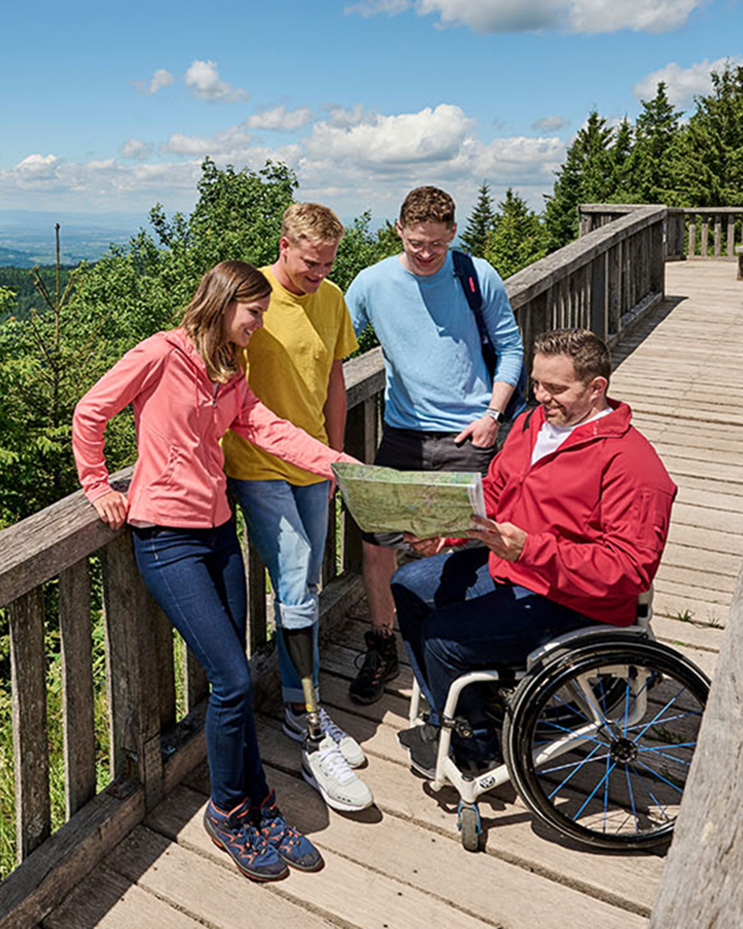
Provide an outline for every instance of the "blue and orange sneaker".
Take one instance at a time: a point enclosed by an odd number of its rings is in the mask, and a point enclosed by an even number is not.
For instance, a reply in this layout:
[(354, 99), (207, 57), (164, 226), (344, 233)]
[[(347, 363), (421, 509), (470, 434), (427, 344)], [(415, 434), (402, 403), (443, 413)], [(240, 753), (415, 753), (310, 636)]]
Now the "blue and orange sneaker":
[(324, 861), (320, 853), (310, 840), (288, 824), (284, 818), (276, 802), (275, 791), (272, 790), (260, 806), (251, 810), (252, 819), (262, 838), (277, 851), (283, 861), (299, 870), (310, 872), (320, 870), (324, 865)]
[(248, 800), (244, 801), (229, 812), (223, 812), (210, 800), (204, 813), (204, 825), (207, 832), (217, 846), (229, 855), (243, 874), (256, 881), (269, 881), (278, 880), (288, 875), (288, 868), (285, 862), (274, 847), (266, 841), (251, 822)]

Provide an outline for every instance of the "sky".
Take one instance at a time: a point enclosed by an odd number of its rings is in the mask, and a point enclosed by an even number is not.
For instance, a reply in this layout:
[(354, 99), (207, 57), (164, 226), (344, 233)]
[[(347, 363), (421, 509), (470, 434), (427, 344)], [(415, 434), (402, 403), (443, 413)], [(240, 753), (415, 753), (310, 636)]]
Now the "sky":
[(497, 202), (511, 186), (539, 212), (570, 142), (593, 108), (613, 123), (636, 116), (662, 79), (676, 108), (690, 113), (695, 95), (710, 92), (710, 69), (743, 63), (743, 0), (323, 0), (159, 2), (136, 0), (119, 3), (41, 1), (8, 5), (3, 13), (3, 49), (0, 61), (0, 209), (139, 214), (143, 224), (152, 205), (188, 212), (193, 207), (202, 159), (208, 155), (219, 164), (260, 169), (268, 158), (285, 162), (298, 174), (298, 199), (327, 203), (347, 222), (369, 209), (376, 223), (395, 217), (405, 192), (424, 183), (443, 187), (456, 198), (461, 221), (475, 202), (479, 186), (487, 181)]

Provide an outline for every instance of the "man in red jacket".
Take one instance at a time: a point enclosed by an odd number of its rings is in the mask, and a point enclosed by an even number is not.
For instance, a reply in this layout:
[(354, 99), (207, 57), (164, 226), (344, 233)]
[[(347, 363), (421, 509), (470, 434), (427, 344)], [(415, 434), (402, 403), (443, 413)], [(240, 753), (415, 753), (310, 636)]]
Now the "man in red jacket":
[[(522, 662), (534, 647), (562, 633), (595, 622), (626, 626), (634, 622), (637, 596), (649, 587), (658, 568), (666, 540), (676, 488), (649, 442), (631, 425), (631, 408), (606, 397), (611, 367), (605, 343), (586, 330), (566, 329), (546, 333), (535, 341), (532, 381), (538, 408), (520, 416), (483, 482), (488, 518), (475, 518), (480, 525), (469, 534), (485, 546), (440, 553), (404, 566), (393, 576), (392, 589), (401, 631), (414, 672), (431, 707), (430, 723), (400, 734), (400, 741), (409, 749), (413, 766), (429, 776), (434, 768), (439, 718), (450, 683), (468, 670)], [(452, 740), (458, 760), (478, 766), (498, 756), (497, 740), (484, 713), (481, 690), (475, 684), (464, 691), (458, 708), (476, 730), (473, 740)], [(452, 540), (427, 540), (416, 544), (422, 555), (440, 552)]]

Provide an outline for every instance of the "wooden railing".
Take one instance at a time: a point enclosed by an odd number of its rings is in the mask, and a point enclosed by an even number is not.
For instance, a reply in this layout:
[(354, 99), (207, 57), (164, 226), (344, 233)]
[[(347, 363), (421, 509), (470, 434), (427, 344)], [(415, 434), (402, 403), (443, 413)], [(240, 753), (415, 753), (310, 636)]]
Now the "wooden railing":
[[(185, 654), (182, 687), (176, 685), (172, 632), (142, 584), (133, 559), (128, 529), (113, 533), (98, 518), (79, 492), (0, 533), (0, 605), (10, 613), (17, 839), (19, 866), (0, 886), (0, 929), (34, 927), (77, 882), (205, 755), (202, 725), (207, 687), (203, 672), (190, 654)], [(559, 326), (587, 326), (612, 344), (663, 296), (664, 207), (637, 208), (511, 277), (505, 284), (528, 349), (538, 333)], [(66, 823), (51, 835), (46, 707), (45, 590), (57, 583), (62, 661)], [(345, 449), (363, 460), (371, 461), (377, 443), (380, 397), (385, 379), (380, 349), (376, 349), (344, 364), (349, 410)], [(89, 566), (92, 559), (100, 561), (106, 643), (107, 684), (110, 725), (111, 784), (97, 794), (91, 646), (91, 591)], [(359, 532), (350, 520), (329, 541), (321, 603), (325, 629), (361, 594)], [(262, 645), (267, 638), (265, 571), (246, 540), (249, 596), (249, 647), (256, 691), (277, 677)], [(176, 691), (184, 694), (185, 718), (176, 720)]]
[[(736, 258), (735, 248), (743, 243), (743, 207), (666, 208), (666, 224), (664, 236), (664, 252), (666, 260)], [(584, 205), (579, 208), (580, 224), (580, 237), (617, 219), (645, 208), (635, 205), (609, 204)]]

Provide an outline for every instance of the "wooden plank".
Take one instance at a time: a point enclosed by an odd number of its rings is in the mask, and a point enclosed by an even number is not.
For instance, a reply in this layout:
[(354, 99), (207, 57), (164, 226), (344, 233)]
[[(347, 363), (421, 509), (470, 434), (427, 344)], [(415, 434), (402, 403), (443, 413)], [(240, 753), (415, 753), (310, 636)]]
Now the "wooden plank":
[(743, 846), (738, 839), (743, 826), (741, 806), (738, 801), (743, 784), (743, 771), (740, 764), (740, 745), (743, 728), (743, 676), (740, 671), (743, 660), (741, 632), (743, 625), (743, 573), (731, 611), (720, 657), (720, 666), (712, 687), (682, 803), (674, 842), (669, 855), (667, 872), (661, 884), (650, 925), (656, 929), (672, 926), (681, 929), (709, 929), (714, 926), (740, 926), (743, 922), (743, 896), (735, 891), (730, 878), (743, 870)]
[(108, 867), (101, 866), (76, 888), (64, 904), (44, 921), (44, 929), (116, 929), (131, 929), (135, 926), (163, 929), (203, 929), (204, 924), (142, 889)]
[[(433, 925), (465, 925), (460, 914), (476, 918), (478, 926), (508, 925), (509, 929), (529, 929), (535, 925), (560, 929), (567, 925), (580, 925), (590, 914), (604, 925), (644, 925), (644, 921), (603, 901), (587, 898), (572, 889), (488, 855), (472, 855), (463, 851), (456, 839), (423, 828), (409, 820), (391, 815), (379, 819), (337, 816), (329, 812), (318, 795), (303, 782), (277, 770), (271, 774), (286, 818), (296, 823), (318, 844), (327, 860), (325, 871), (311, 879), (311, 889), (318, 891), (313, 903), (324, 910), (335, 897), (327, 882), (338, 879), (338, 861), (349, 861), (367, 871), (367, 880), (377, 885), (391, 884), (392, 906), (383, 918), (396, 929), (420, 925), (410, 906), (422, 893), (430, 902)], [(167, 799), (148, 820), (149, 824), (188, 847), (213, 855), (199, 822), (204, 796), (181, 789), (177, 796)], [(368, 892), (351, 925), (365, 925), (360, 912), (366, 907)], [(466, 867), (467, 881), (452, 880), (452, 873)], [(221, 925), (211, 909), (201, 911), (206, 918)], [(493, 895), (493, 886), (508, 888), (508, 893)], [(282, 894), (290, 889), (289, 883), (280, 887)], [(236, 894), (231, 886), (225, 893)]]
[[(549, 830), (535, 823), (520, 801), (516, 800), (510, 784), (481, 798), (481, 813), (487, 833), (487, 854), (577, 889), (594, 899), (604, 900), (629, 911), (647, 915), (663, 865), (662, 859), (639, 855), (612, 854), (597, 856), (561, 840)], [(457, 794), (449, 788), (434, 796), (427, 794), (426, 783), (409, 771), (406, 753), (397, 741), (396, 732), (408, 724), (400, 718), (394, 726), (368, 721), (357, 727), (369, 759), (369, 766), (363, 770), (363, 778), (373, 791), (376, 805), (384, 815), (396, 816), (413, 826), (428, 829), (458, 844), (456, 822)], [(298, 773), (300, 761), (286, 754), (286, 738), (280, 732), (278, 721), (259, 721), (259, 735), (264, 762)], [(338, 712), (342, 725), (349, 720)], [(383, 712), (383, 707), (375, 704), (377, 714)]]
[(17, 859), (20, 863), (51, 834), (51, 818), (49, 787), (49, 763), (47, 743), (46, 682), (46, 661), (44, 631), (44, 591), (39, 587), (12, 602), (9, 607), (11, 674), (11, 703), (15, 784), (15, 811)]
[(96, 774), (92, 653), (90, 582), (87, 558), (59, 574), (59, 605), (62, 672), (63, 733), (64, 741), (66, 818), (69, 819), (96, 794)]
[(253, 655), (268, 640), (268, 620), (266, 606), (266, 593), (267, 575), (265, 567), (255, 547), (250, 545), (246, 527), (244, 533), (244, 551), (248, 604), (248, 656)]
[[(175, 911), (182, 911), (213, 929), (231, 929), (244, 925), (260, 927), (293, 925), (316, 929), (334, 924), (303, 906), (299, 888), (292, 896), (285, 894), (283, 882), (272, 887), (271, 893), (242, 876), (223, 852), (217, 850), (203, 829), (204, 796), (180, 787), (155, 812), (155, 816), (149, 820), (160, 832), (138, 826), (107, 859), (106, 866), (115, 871), (130, 885), (135, 885), (148, 895), (167, 904)], [(190, 828), (180, 833), (185, 837), (182, 846), (168, 840), (163, 824), (181, 826), (185, 820)], [(305, 875), (309, 882), (333, 880), (328, 869), (323, 875)], [(291, 884), (301, 875), (293, 871)]]
[(110, 542), (101, 552), (107, 653), (108, 658), (111, 729), (111, 755), (114, 778), (137, 775), (145, 788), (146, 805), (149, 809), (162, 798), (162, 759), (160, 749), (160, 695), (157, 678), (158, 671), (154, 627), (158, 619), (158, 608), (147, 591), (136, 567), (130, 537), (123, 535)]

